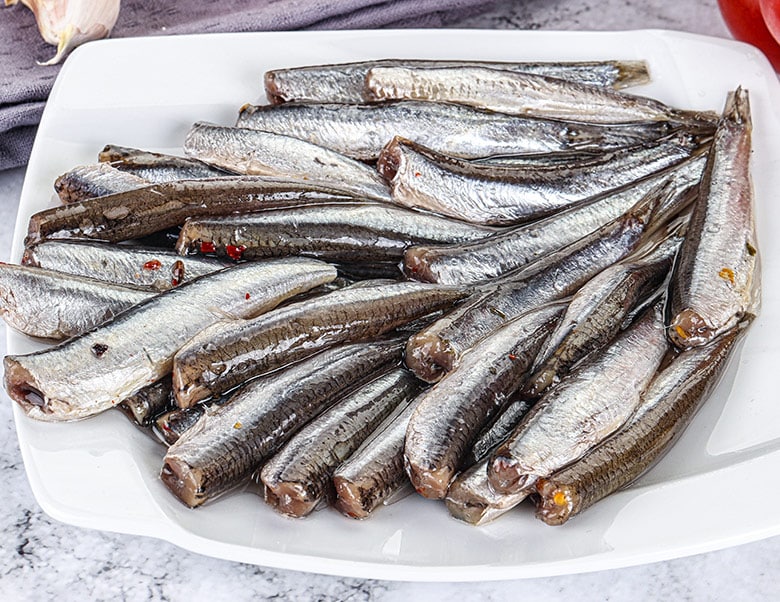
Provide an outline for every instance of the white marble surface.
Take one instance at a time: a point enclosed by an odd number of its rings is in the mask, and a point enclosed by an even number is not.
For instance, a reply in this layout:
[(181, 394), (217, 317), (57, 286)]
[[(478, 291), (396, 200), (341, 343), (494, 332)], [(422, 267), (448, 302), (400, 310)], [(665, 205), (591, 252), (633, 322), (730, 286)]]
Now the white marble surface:
[[(724, 550), (643, 566), (578, 575), (520, 581), (448, 584), (388, 582), (324, 576), (269, 569), (218, 560), (187, 552), (161, 541), (76, 528), (53, 521), (40, 511), (28, 486), (18, 448), (8, 399), (3, 393), (0, 408), (0, 508), (0, 600), (237, 600), (266, 599), (382, 601), (475, 599), (574, 600), (775, 600), (778, 594), (777, 578), (780, 574), (780, 536)], [(610, 30), (641, 28), (668, 28), (728, 37), (713, 0), (683, 2), (668, 0), (530, 0), (499, 3), (495, 10), (459, 23), (463, 27)], [(12, 230), (24, 173), (22, 169), (0, 172), (0, 259), (8, 260)], [(0, 332), (0, 352), (5, 353), (5, 337)]]

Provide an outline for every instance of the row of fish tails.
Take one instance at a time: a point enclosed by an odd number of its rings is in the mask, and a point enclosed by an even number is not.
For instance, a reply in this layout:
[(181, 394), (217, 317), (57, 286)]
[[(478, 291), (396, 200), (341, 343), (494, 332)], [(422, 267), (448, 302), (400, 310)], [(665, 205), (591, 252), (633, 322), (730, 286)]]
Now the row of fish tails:
[[(746, 91), (732, 93), (715, 132), (712, 114), (682, 111), (613, 90), (645, 80), (643, 64), (494, 65), (386, 61), (268, 72), (265, 83), (273, 106), (242, 108), (236, 129), (196, 123), (184, 144), (187, 159), (107, 145), (97, 166), (80, 168), (59, 178), (55, 187), (66, 205), (36, 214), (30, 222), (25, 262), (44, 270), (67, 264), (74, 280), (109, 275), (106, 259), (84, 259), (114, 243), (183, 225), (176, 253), (117, 258), (132, 245), (108, 252), (130, 267), (117, 285), (137, 296), (137, 309), (107, 309), (118, 317), (92, 330), (102, 319), (34, 336), (59, 338), (85, 333), (52, 350), (6, 358), (6, 389), (30, 416), (50, 421), (85, 417), (121, 403), (140, 423), (156, 423), (169, 444), (161, 479), (185, 504), (195, 507), (253, 479), (261, 484), (266, 500), (280, 512), (302, 517), (327, 498), (346, 515), (362, 519), (409, 480), (423, 496), (444, 499), (453, 515), (476, 525), (494, 519), (530, 496), (539, 499), (539, 517), (557, 525), (639, 475), (678, 435), (721, 372), (735, 340), (758, 307), (755, 240), (748, 166), (751, 125)], [(340, 284), (336, 269), (322, 260), (346, 266), (368, 262), (391, 267), (399, 261), (410, 282)], [(14, 288), (32, 268), (13, 268)], [(187, 253), (221, 254), (225, 259), (188, 257)], [(317, 259), (266, 259), (293, 253)], [(295, 296), (308, 290), (316, 296), (296, 303)], [(227, 213), (262, 212), (237, 220)]]

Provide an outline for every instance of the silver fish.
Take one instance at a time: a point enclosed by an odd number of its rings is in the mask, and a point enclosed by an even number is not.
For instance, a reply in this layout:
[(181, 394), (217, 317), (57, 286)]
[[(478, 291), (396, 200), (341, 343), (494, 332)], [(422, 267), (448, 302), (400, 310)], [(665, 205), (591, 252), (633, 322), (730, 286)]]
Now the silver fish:
[(471, 466), (485, 459), (490, 453), (494, 449), (510, 435), (522, 418), (532, 408), (533, 402), (520, 398), (516, 394), (513, 401), (506, 405), (496, 417), (487, 425), (483, 429), (464, 459), (464, 466)]
[(475, 66), (540, 74), (588, 84), (620, 88), (647, 83), (650, 79), (646, 62), (639, 61), (563, 62), (519, 62), (447, 61), (403, 59), (387, 59), (383, 60), (309, 66), (271, 70), (266, 72), (264, 78), (265, 89), (269, 100), (275, 104), (292, 101), (348, 103), (363, 101), (364, 83), (369, 68), (380, 66), (434, 67), (462, 67)]
[(195, 159), (176, 156), (109, 144), (104, 147), (98, 155), (98, 160), (102, 163), (106, 163), (116, 169), (142, 178), (148, 182), (157, 183), (188, 179), (197, 179), (210, 178), (231, 175), (228, 171), (213, 167)]
[(389, 416), (333, 473), (332, 481), (335, 491), (334, 507), (347, 517), (358, 519), (367, 518), (379, 505), (386, 501), (408, 481), (403, 463), (405, 434), (410, 417), (416, 407), (419, 396), (405, 404), (401, 404), (400, 409)]
[(422, 396), (408, 424), (405, 446), (405, 465), (411, 481), (418, 493), (428, 498), (440, 499), (444, 497), (450, 482), (460, 468), (466, 455), (482, 429), (507, 403), (510, 397), (522, 384), (537, 352), (557, 324), (566, 307), (565, 303), (548, 305), (527, 313), (492, 333), (462, 357), (459, 367), (450, 372)]
[(518, 271), (509, 273), (492, 285), (486, 285), (470, 299), (430, 326), (411, 337), (407, 345), (405, 360), (407, 365), (419, 378), (434, 383), (458, 364), (463, 353), (492, 332), (513, 318), (543, 304), (560, 299), (572, 294), (597, 273), (631, 253), (638, 246), (659, 202), (658, 196), (648, 195), (627, 213), (580, 240)]
[(388, 204), (361, 202), (355, 203), (322, 204), (211, 218), (190, 219), (182, 226), (177, 243), (177, 250), (183, 254), (191, 254), (205, 248), (211, 253), (236, 259), (251, 259), (270, 256), (303, 255), (333, 262), (352, 263), (400, 260), (405, 249), (414, 244), (438, 241), (471, 241), (483, 238), (497, 231), (493, 228), (466, 223), (430, 214), (415, 212)]
[(65, 204), (140, 188), (150, 184), (147, 180), (134, 174), (121, 171), (108, 164), (101, 163), (93, 165), (87, 165), (76, 167), (61, 175), (55, 180), (54, 188), (60, 199)]
[(710, 114), (681, 111), (649, 98), (627, 94), (603, 87), (587, 85), (541, 75), (476, 67), (456, 68), (413, 68), (371, 67), (365, 78), (365, 93), (370, 100), (379, 101), (398, 99), (453, 102), (511, 114), (532, 115), (563, 120), (596, 123), (627, 123), (656, 120), (698, 123), (711, 121), (714, 117)]
[(535, 405), (507, 440), (492, 455), (488, 467), (488, 482), (500, 493), (515, 493), (530, 489), (539, 478), (543, 478), (579, 458), (623, 425), (639, 405), (641, 394), (649, 384), (668, 348), (663, 317), (663, 303), (657, 303), (599, 354), (572, 372)]
[(661, 286), (671, 271), (675, 257), (683, 238), (673, 235), (659, 244), (654, 250), (640, 257), (632, 257), (608, 267), (589, 281), (572, 297), (566, 312), (557, 329), (553, 332), (536, 358), (533, 373), (524, 387), (524, 395), (529, 398), (538, 398), (555, 383), (579, 360), (601, 348), (616, 336), (631, 312)]
[(687, 236), (681, 250), (672, 288), (671, 312), (673, 316), (669, 330), (670, 339), (680, 348), (704, 344), (733, 327), (747, 315), (756, 315), (760, 304), (758, 259), (753, 202), (753, 193), (750, 175), (751, 131), (752, 127), (748, 92), (740, 88), (729, 94), (710, 152), (700, 188), (699, 200), (694, 208)]
[(737, 328), (706, 345), (681, 352), (671, 363), (656, 375), (648, 387), (637, 410), (625, 426), (578, 461), (546, 478), (537, 481), (535, 487), (538, 498), (536, 516), (548, 524), (560, 525), (611, 493), (629, 484), (653, 464), (681, 434), (698, 408), (717, 384), (737, 341), (745, 329)]
[(167, 290), (184, 282), (224, 268), (227, 264), (212, 258), (182, 257), (172, 250), (124, 245), (113, 245), (99, 242), (66, 240), (60, 241), (53, 240), (43, 242), (25, 250), (22, 261), (26, 265), (35, 266), (123, 285), (147, 288), (156, 291)]
[(389, 201), (389, 192), (382, 178), (370, 167), (360, 162), (325, 148), (291, 136), (241, 128), (230, 128), (200, 122), (193, 125), (184, 142), (184, 153), (207, 163), (242, 174), (286, 177), (324, 182), (358, 196), (381, 201)]
[(62, 340), (88, 331), (128, 309), (152, 297), (153, 293), (130, 287), (106, 283), (93, 278), (70, 275), (47, 269), (16, 265), (0, 262), (0, 313), (7, 324), (16, 330), (30, 336), (54, 340)]
[(142, 389), (124, 400), (118, 407), (137, 425), (146, 427), (151, 425), (159, 416), (174, 407), (172, 393), (172, 388), (170, 374), (156, 382)]
[(56, 347), (26, 355), (11, 355), (4, 358), (6, 391), (31, 418), (47, 421), (60, 421), (84, 418), (106, 410), (170, 372), (175, 352), (196, 333), (228, 315), (247, 318), (269, 310), (288, 297), (336, 278), (336, 269), (316, 260), (290, 258), (265, 262), (251, 262), (220, 271), (154, 296), (96, 329)]
[(231, 488), (248, 478), (296, 432), (313, 418), (332, 405), (347, 391), (372, 377), (386, 366), (397, 363), (400, 358), (401, 342), (398, 338), (370, 343), (339, 346), (288, 367), (270, 376), (256, 379), (241, 388), (223, 405), (211, 408), (170, 447), (165, 457), (161, 477), (166, 486), (186, 505), (195, 507)]
[(333, 470), (350, 456), (381, 422), (401, 404), (409, 402), (419, 391), (421, 384), (411, 373), (402, 368), (396, 368), (378, 377), (349, 394), (304, 427), (286, 443), (284, 447), (264, 465), (259, 475), (263, 485), (265, 500), (277, 511), (288, 516), (301, 517), (310, 513), (322, 499), (334, 496), (329, 488)]
[(349, 199), (354, 200), (354, 196), (330, 186), (305, 181), (254, 176), (227, 176), (223, 177), (151, 184), (146, 187), (39, 211), (30, 217), (25, 245), (30, 246), (47, 239), (83, 238), (114, 242), (143, 237), (181, 224), (190, 217), (224, 214), (297, 204)]
[(448, 103), (400, 101), (374, 104), (329, 104), (287, 103), (280, 105), (246, 105), (241, 109), (236, 127), (255, 129), (293, 136), (363, 161), (372, 161), (378, 158), (383, 147), (398, 135), (441, 153), (466, 159), (475, 159), (495, 156), (537, 154), (580, 151), (602, 152), (607, 149), (631, 146), (656, 139), (671, 133), (672, 125), (665, 122), (634, 123), (621, 126), (574, 123), (523, 116), (514, 116)]
[[(705, 156), (698, 156), (677, 166), (588, 201), (581, 203), (542, 219), (497, 233), (473, 242), (444, 245), (416, 245), (405, 250), (403, 270), (408, 276), (416, 280), (446, 284), (473, 284), (499, 277), (512, 270), (520, 268), (589, 234), (626, 211), (654, 189), (663, 195), (654, 222), (663, 223), (691, 203), (695, 195), (705, 161)], [(660, 183), (666, 183), (666, 189), (658, 188)]]
[(396, 138), (382, 151), (377, 168), (390, 184), (393, 202), (404, 206), (426, 210), (471, 222), (492, 225), (509, 225), (531, 220), (568, 207), (577, 202), (608, 192), (681, 162), (699, 151), (699, 142), (687, 136), (645, 144), (638, 148), (607, 153), (569, 169), (534, 170), (476, 164), (434, 154), (408, 141)]
[(178, 406), (184, 407), (223, 392), (254, 376), (276, 369), (283, 365), (309, 356), (320, 350), (339, 343), (372, 339), (397, 327), (441, 309), (448, 308), (469, 294), (467, 290), (412, 282), (398, 282), (393, 284), (364, 285), (344, 288), (314, 299), (289, 304), (255, 319), (220, 323), (203, 330), (177, 352), (174, 362), (174, 388)]

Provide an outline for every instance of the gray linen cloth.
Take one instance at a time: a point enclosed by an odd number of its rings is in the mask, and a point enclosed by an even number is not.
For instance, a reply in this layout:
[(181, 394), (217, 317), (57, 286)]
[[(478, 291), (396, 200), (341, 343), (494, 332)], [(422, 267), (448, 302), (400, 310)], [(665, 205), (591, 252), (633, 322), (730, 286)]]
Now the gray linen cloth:
[[(374, 0), (223, 0), (218, 2), (191, 0), (124, 0), (111, 38), (213, 32), (232, 32), (309, 29), (349, 29), (391, 27), (436, 27), (453, 22), (493, 4), (493, 0), (401, 0), (385, 2)], [(27, 162), (39, 120), (59, 67), (35, 64), (53, 57), (55, 50), (40, 38), (32, 12), (20, 4), (12, 7), (0, 9), (0, 115), (0, 170), (23, 165)]]

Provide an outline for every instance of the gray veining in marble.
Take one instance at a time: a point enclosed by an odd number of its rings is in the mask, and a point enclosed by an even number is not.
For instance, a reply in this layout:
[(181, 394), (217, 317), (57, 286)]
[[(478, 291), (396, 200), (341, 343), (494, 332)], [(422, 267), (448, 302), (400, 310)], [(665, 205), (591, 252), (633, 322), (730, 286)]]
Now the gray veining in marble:
[[(333, 577), (262, 568), (199, 556), (162, 541), (78, 528), (56, 522), (43, 514), (33, 497), (25, 476), (7, 396), (0, 405), (0, 533), (0, 601), (32, 600), (199, 600), (222, 601), (261, 600), (384, 601), (388, 602), (470, 600), (583, 601), (614, 600), (777, 600), (780, 571), (780, 537), (681, 559), (629, 568), (578, 575), (518, 581), (461, 584), (439, 583), (401, 583)], [(669, 28), (725, 37), (729, 36), (718, 14), (715, 0), (676, 1), (668, 0), (530, 0), (523, 2), (502, 2), (492, 11), (456, 25), (463, 27), (538, 29), (596, 29)], [(0, 259), (7, 260), (24, 170), (0, 172)], [(6, 353), (4, 331), (0, 333), (0, 353)]]

